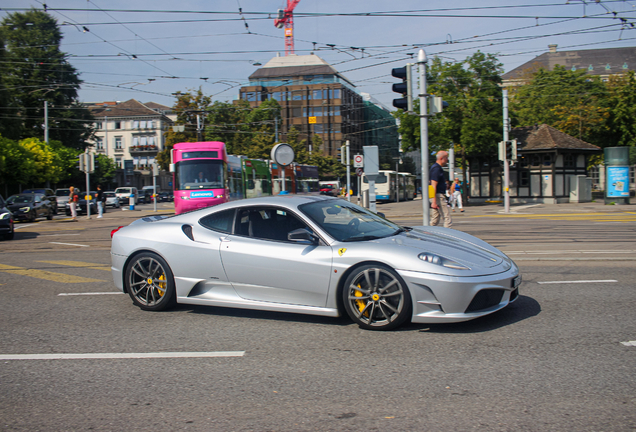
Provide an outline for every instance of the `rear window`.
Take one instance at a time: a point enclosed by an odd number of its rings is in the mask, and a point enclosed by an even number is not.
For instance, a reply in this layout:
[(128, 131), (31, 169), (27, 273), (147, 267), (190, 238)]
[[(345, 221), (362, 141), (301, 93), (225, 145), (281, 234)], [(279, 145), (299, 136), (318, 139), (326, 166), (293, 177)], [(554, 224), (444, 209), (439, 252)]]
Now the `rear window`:
[(70, 193), (70, 189), (57, 189), (55, 193), (56, 196), (68, 196)]
[(119, 188), (115, 190), (115, 193), (131, 193), (131, 189), (129, 188)]

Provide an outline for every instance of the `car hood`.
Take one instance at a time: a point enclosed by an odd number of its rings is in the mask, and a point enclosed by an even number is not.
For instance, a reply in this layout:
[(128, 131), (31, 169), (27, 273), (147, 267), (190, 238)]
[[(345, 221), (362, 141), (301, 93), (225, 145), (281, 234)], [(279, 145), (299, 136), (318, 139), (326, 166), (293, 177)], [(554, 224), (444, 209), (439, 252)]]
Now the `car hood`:
[[(363, 242), (358, 242), (355, 246), (351, 243), (342, 243), (354, 254), (356, 250), (360, 248), (360, 254), (368, 256), (378, 254), (387, 258), (388, 263), (397, 269), (411, 271), (418, 271), (462, 277), (495, 274), (507, 271), (516, 264), (502, 252), (485, 242), (471, 235), (455, 230), (437, 227), (418, 227), (410, 231), (380, 239)], [(425, 262), (417, 257), (422, 253), (430, 253), (454, 261), (468, 267), (469, 271), (450, 268)]]
[(11, 204), (7, 205), (7, 208), (11, 211), (13, 212), (25, 207), (32, 207), (33, 205), (33, 203), (24, 203), (20, 204)]

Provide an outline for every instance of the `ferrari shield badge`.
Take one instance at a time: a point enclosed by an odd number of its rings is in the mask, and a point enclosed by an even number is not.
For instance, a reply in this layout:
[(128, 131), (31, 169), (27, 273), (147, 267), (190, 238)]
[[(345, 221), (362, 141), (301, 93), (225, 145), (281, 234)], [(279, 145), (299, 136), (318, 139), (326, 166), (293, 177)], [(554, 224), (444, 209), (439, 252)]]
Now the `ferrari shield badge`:
[(345, 253), (347, 249), (345, 248), (340, 248), (338, 251), (339, 255), (341, 256)]

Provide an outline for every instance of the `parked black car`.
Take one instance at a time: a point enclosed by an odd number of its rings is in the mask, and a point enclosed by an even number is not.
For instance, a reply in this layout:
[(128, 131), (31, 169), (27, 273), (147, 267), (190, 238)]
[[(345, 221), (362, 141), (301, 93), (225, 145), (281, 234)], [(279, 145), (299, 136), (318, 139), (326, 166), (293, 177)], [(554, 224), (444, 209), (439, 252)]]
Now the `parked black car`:
[(51, 206), (55, 215), (58, 211), (58, 205), (56, 193), (52, 189), (48, 188), (35, 188), (33, 189), (27, 189), (22, 191), (21, 194), (33, 193), (45, 195), (43, 199), (50, 201)]
[(13, 216), (10, 210), (6, 206), (5, 201), (0, 194), (0, 237), (7, 240), (10, 240), (14, 238), (14, 233)]
[(171, 202), (174, 200), (174, 196), (172, 193), (166, 192), (160, 192), (158, 195), (158, 202)]
[[(79, 201), (77, 203), (77, 214), (87, 214), (87, 203), (85, 198), (86, 194), (85, 192), (78, 192)], [(90, 209), (91, 215), (97, 215), (98, 211), (96, 201), (96, 192), (92, 191), (88, 193), (91, 195), (90, 205)], [(67, 216), (71, 216), (70, 202), (67, 202), (65, 206), (65, 213)]]
[(13, 220), (24, 220), (29, 222), (33, 222), (39, 217), (46, 217), (49, 221), (53, 218), (54, 213), (50, 199), (45, 199), (44, 194), (34, 193), (23, 193), (10, 196), (6, 201), (7, 206), (13, 215)]

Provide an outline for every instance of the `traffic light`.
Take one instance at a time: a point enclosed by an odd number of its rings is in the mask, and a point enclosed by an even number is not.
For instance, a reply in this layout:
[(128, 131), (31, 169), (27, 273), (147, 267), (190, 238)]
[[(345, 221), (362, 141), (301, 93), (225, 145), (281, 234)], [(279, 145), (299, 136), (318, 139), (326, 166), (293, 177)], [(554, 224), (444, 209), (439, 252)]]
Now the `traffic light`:
[(503, 141), (499, 143), (499, 150), (498, 154), (501, 161), (516, 162), (518, 158), (517, 149), (518, 145), (518, 141), (514, 138), (513, 140)]
[(517, 141), (518, 140), (514, 139), (506, 142), (506, 158), (508, 161), (515, 162), (517, 161)]
[(392, 87), (392, 91), (402, 94), (403, 98), (393, 99), (393, 106), (407, 111), (413, 111), (411, 65), (407, 63), (407, 66), (399, 68), (392, 68), (392, 76), (403, 80), (403, 83), (393, 84)]
[(433, 96), (429, 96), (429, 110), (428, 114), (436, 114), (442, 112), (445, 107), (446, 109), (449, 105), (447, 101), (442, 100), (442, 97)]
[(346, 145), (342, 145), (339, 150), (339, 156), (340, 160), (343, 165), (346, 165)]

